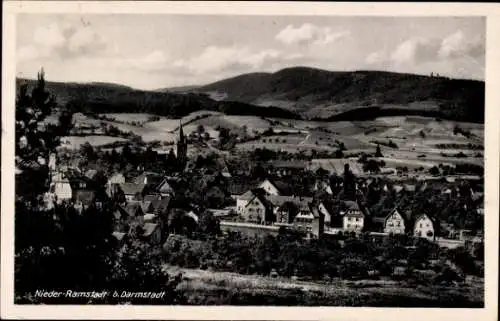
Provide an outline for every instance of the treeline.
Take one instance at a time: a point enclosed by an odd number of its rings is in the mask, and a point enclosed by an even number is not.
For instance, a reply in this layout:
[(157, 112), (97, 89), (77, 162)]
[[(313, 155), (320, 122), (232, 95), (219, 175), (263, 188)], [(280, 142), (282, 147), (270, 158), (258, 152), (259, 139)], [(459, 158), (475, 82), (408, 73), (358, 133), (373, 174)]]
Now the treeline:
[[(339, 240), (332, 237), (306, 241), (300, 235), (282, 230), (278, 236), (246, 236), (236, 232), (228, 232), (225, 236), (202, 240), (192, 239), (178, 235), (170, 235), (163, 247), (163, 255), (166, 263), (187, 268), (197, 268), (267, 276), (274, 275), (290, 278), (295, 277), (303, 280), (326, 281), (337, 278), (344, 279), (364, 279), (385, 277), (396, 279), (403, 277), (408, 280), (418, 277), (418, 270), (431, 270), (435, 272), (431, 278), (419, 278), (419, 282), (430, 284), (437, 284), (462, 280), (462, 274), (482, 276), (483, 270), (474, 261), (465, 249), (446, 250), (424, 240), (409, 238), (405, 236), (371, 240), (367, 233), (362, 239), (350, 238)], [(446, 259), (450, 260), (459, 267), (459, 273), (450, 270), (446, 263)], [(394, 271), (398, 267), (404, 270), (403, 274)]]

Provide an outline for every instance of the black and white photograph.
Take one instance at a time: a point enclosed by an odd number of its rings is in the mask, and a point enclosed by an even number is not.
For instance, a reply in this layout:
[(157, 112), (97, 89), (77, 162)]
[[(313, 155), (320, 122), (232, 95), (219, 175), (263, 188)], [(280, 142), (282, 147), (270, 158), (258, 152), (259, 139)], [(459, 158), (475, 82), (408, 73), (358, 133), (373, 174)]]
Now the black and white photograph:
[(485, 141), (487, 16), (325, 15), (252, 14), (142, 13), (124, 13), (81, 11), (64, 12), (16, 13), (13, 37), (15, 57), (7, 63), (14, 65), (11, 138), (1, 146), (13, 145), (13, 173), (2, 170), (2, 180), (11, 179), (12, 199), (2, 200), (12, 203), (13, 304), (22, 306), (83, 305), (424, 308), (485, 308), (485, 193), (485, 154), (489, 151)]

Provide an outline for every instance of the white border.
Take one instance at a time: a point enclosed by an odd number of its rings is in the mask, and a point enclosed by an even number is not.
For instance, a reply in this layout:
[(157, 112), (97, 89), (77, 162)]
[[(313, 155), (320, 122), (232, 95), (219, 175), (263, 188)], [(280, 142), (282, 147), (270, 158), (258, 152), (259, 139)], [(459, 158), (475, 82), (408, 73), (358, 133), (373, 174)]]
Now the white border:
[[(72, 319), (152, 319), (254, 320), (313, 320), (324, 319), (347, 320), (443, 320), (497, 320), (498, 276), (499, 177), (499, 169), (500, 69), (500, 19), (500, 7), (494, 4), (420, 3), (358, 3), (224, 2), (107, 2), (8, 1), (3, 3), (2, 142), (1, 265), (1, 318)], [(486, 230), (485, 309), (404, 309), (388, 308), (296, 307), (285, 308), (271, 307), (200, 307), (116, 306), (21, 306), (13, 304), (13, 254), (14, 144), (14, 121), (15, 81), (15, 17), (16, 13), (58, 13), (175, 14), (285, 15), (380, 16), (487, 16), (486, 94), (485, 149), (485, 224)]]

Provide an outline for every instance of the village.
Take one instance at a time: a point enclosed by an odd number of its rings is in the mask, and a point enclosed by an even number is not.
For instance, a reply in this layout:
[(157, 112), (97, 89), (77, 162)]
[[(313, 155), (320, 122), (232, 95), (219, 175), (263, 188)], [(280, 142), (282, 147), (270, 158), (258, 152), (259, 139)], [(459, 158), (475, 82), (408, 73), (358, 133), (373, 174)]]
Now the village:
[[(180, 124), (175, 154), (174, 165), (169, 171), (152, 171), (145, 168), (148, 164), (140, 164), (133, 171), (137, 175), (117, 171), (106, 174), (96, 166), (90, 166), (88, 161), (81, 167), (61, 163), (59, 155), (52, 153), (49, 160), (50, 180), (50, 191), (44, 195), (42, 204), (45, 209), (51, 209), (57, 204), (68, 204), (80, 212), (91, 206), (99, 206), (105, 197), (114, 201), (114, 236), (120, 243), (130, 236), (130, 231), (140, 229), (144, 241), (157, 245), (163, 244), (169, 235), (189, 230), (198, 225), (201, 214), (208, 213), (216, 220), (221, 233), (236, 232), (255, 236), (277, 235), (283, 231), (298, 232), (304, 239), (337, 238), (362, 238), (367, 235), (373, 240), (402, 235), (426, 240), (441, 247), (452, 249), (464, 247), (474, 256), (477, 248), (483, 246), (484, 238), (483, 231), (472, 226), (479, 226), (484, 211), (482, 203), (484, 198), (479, 179), (464, 178), (393, 181), (384, 179), (377, 175), (354, 175), (350, 167), (352, 160), (346, 160), (342, 174), (338, 175), (320, 167), (313, 172), (306, 161), (270, 161), (260, 168), (259, 175), (246, 176), (237, 170), (232, 170), (224, 160), (199, 164), (189, 159), (187, 153), (189, 141)], [(474, 206), (472, 219), (468, 213), (469, 223), (454, 224), (430, 207), (421, 206), (419, 211), (409, 209), (407, 200), (417, 193), (429, 195), (438, 195), (443, 201), (458, 199), (468, 200), (463, 208)], [(199, 198), (186, 197), (193, 189), (199, 189), (203, 184), (202, 194)], [(310, 179), (297, 181), (302, 176)], [(187, 176), (193, 179), (189, 182), (185, 181)]]

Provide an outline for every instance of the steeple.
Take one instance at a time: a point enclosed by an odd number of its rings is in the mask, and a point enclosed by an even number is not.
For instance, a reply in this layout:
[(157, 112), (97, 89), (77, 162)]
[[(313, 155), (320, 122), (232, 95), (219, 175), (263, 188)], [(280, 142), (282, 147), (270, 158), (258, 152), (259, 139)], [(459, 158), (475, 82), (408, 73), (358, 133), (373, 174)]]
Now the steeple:
[(182, 168), (186, 165), (187, 159), (187, 142), (183, 132), (182, 121), (180, 118), (179, 125), (179, 139), (177, 145), (177, 160), (180, 167)]

